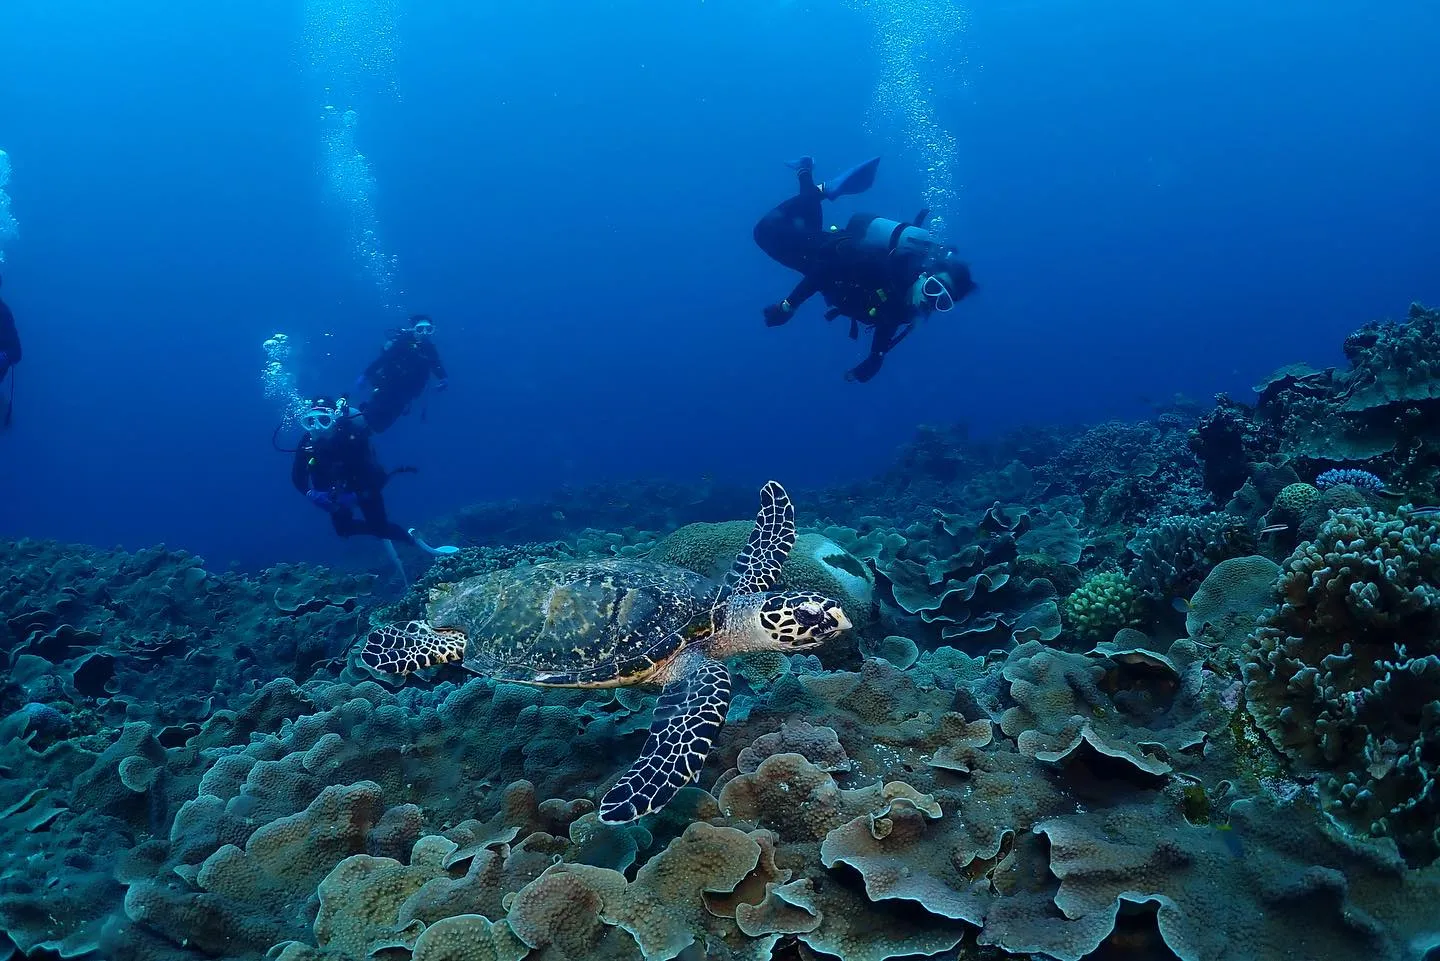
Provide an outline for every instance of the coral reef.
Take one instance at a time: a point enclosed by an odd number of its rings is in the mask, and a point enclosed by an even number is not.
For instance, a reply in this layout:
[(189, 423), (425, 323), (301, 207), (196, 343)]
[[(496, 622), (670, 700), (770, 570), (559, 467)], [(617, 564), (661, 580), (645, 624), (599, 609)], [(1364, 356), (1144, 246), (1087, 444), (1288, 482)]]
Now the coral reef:
[(867, 530), (833, 527), (825, 532), (853, 555), (864, 559), (873, 570), (878, 596), (924, 648), (957, 642), (974, 649), (1003, 649), (1031, 638), (1054, 639), (1060, 628), (1056, 586), (1047, 576), (1026, 575), (1018, 562), (1027, 548), (1053, 566), (1072, 562), (1080, 557), (1076, 525), (1062, 513), (1021, 513), (1015, 520), (993, 507), (967, 515), (932, 510), (928, 521), (916, 521), (902, 530), (866, 525)]
[(1197, 513), (1213, 506), (1204, 484), (1200, 463), (1190, 448), (1188, 431), (1184, 428), (1185, 418), (1161, 418), (1153, 423), (1131, 424), (1111, 422), (1089, 429), (1040, 466), (1037, 475), (1050, 486), (1051, 492), (1078, 495), (1084, 500), (1088, 519), (1098, 525), (1121, 523), (1138, 524), (1166, 516)]
[(1163, 518), (1152, 524), (1141, 528), (1125, 545), (1134, 558), (1128, 579), (1135, 588), (1152, 601), (1163, 602), (1172, 598), (1188, 598), (1214, 566), (1225, 560), (1251, 553), (1257, 544), (1247, 519), (1223, 511), (1203, 514)]
[(1256, 387), (1257, 401), (1253, 407), (1225, 399), (1198, 429), (1192, 443), (1203, 464), (1209, 490), (1222, 500), (1240, 488), (1256, 464), (1289, 463), (1304, 477), (1321, 477), (1377, 494), (1383, 489), (1404, 496), (1424, 496), (1435, 489), (1440, 471), (1440, 381), (1433, 376), (1440, 359), (1440, 313), (1412, 303), (1405, 323), (1369, 323), (1347, 338), (1344, 346), (1349, 368), (1316, 370), (1301, 365), (1278, 371)]
[(1339, 485), (1347, 485), (1363, 491), (1378, 493), (1384, 491), (1384, 483), (1381, 478), (1367, 471), (1354, 469), (1330, 469), (1315, 478), (1315, 486), (1323, 490)]
[(209, 573), (198, 557), (157, 548), (132, 554), (63, 546), (51, 542), (22, 541), (0, 545), (0, 657), (6, 658), (7, 678), (0, 688), (0, 717), (33, 701), (60, 710), (81, 730), (131, 719), (177, 726), (169, 737), (182, 737), (179, 726), (205, 718), (217, 708), (281, 675), (303, 679), (345, 653), (364, 620), (363, 602), (375, 579), (369, 575), (347, 575), (295, 565), (274, 566), (257, 577)]
[(1277, 582), (1282, 569), (1266, 557), (1253, 555), (1225, 560), (1213, 569), (1191, 599), (1186, 615), (1186, 630), (1189, 637), (1229, 649), (1238, 649), (1255, 632), (1259, 618), (1273, 606), (1278, 597)]
[(1066, 599), (1063, 608), (1064, 622), (1071, 632), (1082, 640), (1094, 642), (1108, 639), (1122, 629), (1135, 626), (1141, 616), (1140, 593), (1124, 574), (1112, 571), (1094, 574)]
[[(869, 568), (842, 547), (821, 533), (806, 531), (800, 533), (782, 568), (778, 590), (813, 590), (838, 600), (861, 632), (866, 631), (874, 619), (875, 587), (874, 577)], [(678, 566), (718, 580), (723, 579), (753, 528), (753, 520), (737, 520), (718, 523), (693, 523), (680, 528), (659, 541), (647, 555), (649, 559)]]
[(197, 557), (158, 549), (126, 554), (29, 541), (0, 544), (0, 959), (98, 961), (565, 961), (973, 959), (1271, 961), (1301, 957), (1420, 961), (1440, 948), (1440, 517), (1429, 507), (1440, 478), (1440, 315), (1414, 307), (1406, 324), (1369, 324), (1346, 342), (1347, 371), (1286, 368), (1259, 385), (1254, 406), (1221, 398), (1207, 411), (1180, 404), (1147, 423), (1035, 429), (977, 442), (961, 427), (924, 429), (880, 477), (797, 498), (812, 511), (781, 582), (842, 597), (863, 629), (846, 652), (749, 658), (705, 772), (660, 813), (623, 826), (600, 823), (595, 804), (645, 738), (657, 700), (647, 689), (559, 690), (504, 684), (449, 668), (382, 684), (352, 663), (352, 643), (372, 623), (416, 614), (429, 587), (490, 571), (561, 556), (650, 556), (719, 577), (746, 535), (754, 492), (664, 483), (569, 489), (546, 503), (479, 505), (435, 526), (460, 531), (467, 549), (422, 571), (410, 594), (379, 608), (370, 576), (286, 564), (254, 575), (210, 573)]
[(1440, 777), (1440, 525), (1429, 519), (1387, 515), (1364, 509), (1339, 512), (1286, 562), (1279, 580), (1280, 602), (1256, 634), (1245, 669), (1247, 704), (1262, 728), (1299, 766), (1326, 773), (1321, 783), (1328, 810), (1372, 834), (1394, 837), (1405, 857), (1419, 864), (1440, 858), (1440, 799), (1435, 788)]

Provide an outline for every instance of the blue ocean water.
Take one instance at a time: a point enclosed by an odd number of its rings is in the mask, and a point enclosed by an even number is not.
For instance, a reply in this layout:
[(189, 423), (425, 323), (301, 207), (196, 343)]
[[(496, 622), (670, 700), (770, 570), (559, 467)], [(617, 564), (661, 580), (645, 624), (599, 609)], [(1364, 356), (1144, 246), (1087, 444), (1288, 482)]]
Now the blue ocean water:
[[(557, 485), (615, 478), (709, 476), (750, 486), (773, 475), (798, 488), (873, 474), (919, 423), (968, 422), (978, 435), (1028, 424), (1134, 415), (1179, 392), (1205, 400), (1294, 360), (1334, 363), (1341, 338), (1363, 318), (1402, 314), (1410, 299), (1440, 300), (1440, 197), (1432, 177), (1440, 158), (1440, 80), (1429, 65), (1440, 9), (1416, 2), (1018, 3), (968, 6), (950, 2), (388, 3), (125, 4), (8, 0), (0, 40), (0, 147), (9, 153), (18, 237), (5, 245), (4, 291), (25, 340), (12, 428), (0, 437), (0, 534), (137, 547), (158, 542), (203, 553), (215, 565), (370, 555), (374, 544), (345, 546), (288, 483), (289, 460), (269, 442), (283, 411), (262, 389), (265, 338), (285, 331), (301, 391), (342, 391), (406, 313), (432, 314), (452, 386), (379, 440), (385, 462), (421, 467), (390, 487), (391, 513), (407, 525), (482, 499), (542, 496)], [(862, 350), (812, 307), (784, 329), (766, 330), (759, 312), (795, 282), (752, 244), (750, 226), (794, 186), (782, 160), (813, 153), (823, 174), (877, 153), (885, 158), (875, 190), (838, 208), (904, 216), (930, 201), (973, 268), (981, 290), (903, 345), (870, 385), (841, 381)]]

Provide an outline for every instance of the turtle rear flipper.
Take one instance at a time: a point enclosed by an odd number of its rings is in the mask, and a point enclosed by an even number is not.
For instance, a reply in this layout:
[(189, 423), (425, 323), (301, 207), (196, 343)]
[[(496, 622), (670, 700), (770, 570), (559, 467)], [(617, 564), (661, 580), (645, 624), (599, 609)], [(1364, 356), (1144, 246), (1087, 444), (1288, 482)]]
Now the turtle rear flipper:
[(728, 574), (723, 596), (763, 593), (773, 588), (779, 579), (782, 566), (796, 541), (794, 506), (784, 488), (777, 481), (768, 481), (762, 489), (760, 507), (746, 545), (738, 554)]
[(731, 693), (730, 676), (724, 664), (697, 653), (686, 656), (675, 679), (664, 690), (656, 706), (649, 735), (639, 758), (602, 799), (598, 818), (605, 823), (625, 823), (661, 809), (683, 787), (697, 777), (725, 720)]
[(362, 662), (376, 671), (403, 676), (420, 669), (462, 660), (465, 656), (467, 644), (464, 632), (452, 629), (437, 630), (424, 621), (412, 620), (407, 622), (386, 625), (370, 632), (359, 654)]

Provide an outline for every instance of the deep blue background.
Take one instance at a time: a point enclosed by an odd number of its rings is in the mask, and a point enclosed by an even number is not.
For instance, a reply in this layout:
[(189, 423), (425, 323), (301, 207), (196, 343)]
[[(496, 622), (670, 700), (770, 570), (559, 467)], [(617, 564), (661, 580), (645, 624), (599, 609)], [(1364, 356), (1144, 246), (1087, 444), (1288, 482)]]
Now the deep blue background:
[[(882, 66), (872, 10), (814, 2), (410, 3), (398, 23), (397, 100), (378, 93), (360, 98), (359, 144), (372, 161), (385, 246), (397, 255), (408, 307), (435, 315), (453, 390), (379, 439), (385, 460), (422, 466), (391, 489), (392, 511), (408, 524), (482, 498), (538, 495), (563, 482), (641, 475), (815, 484), (874, 472), (920, 421), (968, 420), (977, 431), (1142, 413), (1145, 398), (1244, 390), (1260, 374), (1290, 361), (1337, 362), (1342, 336), (1367, 318), (1402, 315), (1411, 298), (1440, 301), (1439, 78), (1432, 66), (1440, 8), (1424, 2), (1003, 2), (976, 9), (954, 53), (963, 87), (934, 70), (939, 118), (961, 143), (952, 231), (983, 288), (956, 313), (921, 330), (864, 388), (840, 380), (861, 351), (810, 307), (784, 330), (765, 330), (758, 312), (795, 280), (752, 246), (751, 224), (794, 184), (780, 160), (812, 152), (824, 173), (878, 152), (886, 158), (865, 209), (909, 215), (926, 184), (900, 127), (866, 123)], [(14, 208), (23, 236), (10, 250), (4, 290), (26, 338), (13, 430), (0, 438), (0, 534), (197, 549), (213, 562), (378, 556), (373, 541), (345, 546), (288, 484), (288, 460), (268, 445), (276, 414), (260, 392), (261, 340), (282, 329), (302, 346), (305, 390), (343, 390), (395, 320), (351, 256), (343, 210), (327, 200), (322, 172), (320, 87), (308, 64), (300, 2), (165, 4), (7, 0), (0, 50), (0, 147), (12, 154)]]

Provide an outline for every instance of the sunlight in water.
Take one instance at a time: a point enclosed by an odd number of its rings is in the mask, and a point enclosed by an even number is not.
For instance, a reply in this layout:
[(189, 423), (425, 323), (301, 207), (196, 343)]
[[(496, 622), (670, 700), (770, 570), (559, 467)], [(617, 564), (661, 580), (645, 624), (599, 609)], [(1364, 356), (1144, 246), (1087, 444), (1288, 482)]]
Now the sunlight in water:
[(352, 254), (390, 305), (400, 292), (396, 290), (396, 255), (385, 251), (375, 206), (376, 181), (369, 161), (355, 143), (359, 115), (353, 105), (361, 96), (375, 91), (398, 98), (394, 67), (398, 4), (393, 0), (309, 0), (306, 10), (307, 18), (306, 38), (311, 65), (324, 85), (326, 102), (322, 110), (324, 174), (329, 193), (343, 205), (348, 215)]
[(9, 184), (11, 168), (8, 154), (4, 150), (0, 150), (0, 263), (5, 262), (5, 248), (18, 237), (18, 224), (11, 212), (11, 198), (4, 188)]
[(907, 150), (924, 165), (926, 183), (924, 199), (931, 212), (928, 226), (936, 235), (945, 236), (947, 225), (958, 216), (957, 139), (939, 120), (936, 112), (945, 102), (955, 100), (968, 84), (969, 61), (963, 40), (969, 23), (969, 11), (956, 0), (865, 0), (859, 4), (872, 19), (876, 29), (880, 72), (875, 94), (872, 134), (880, 138), (897, 129), (902, 132)]

